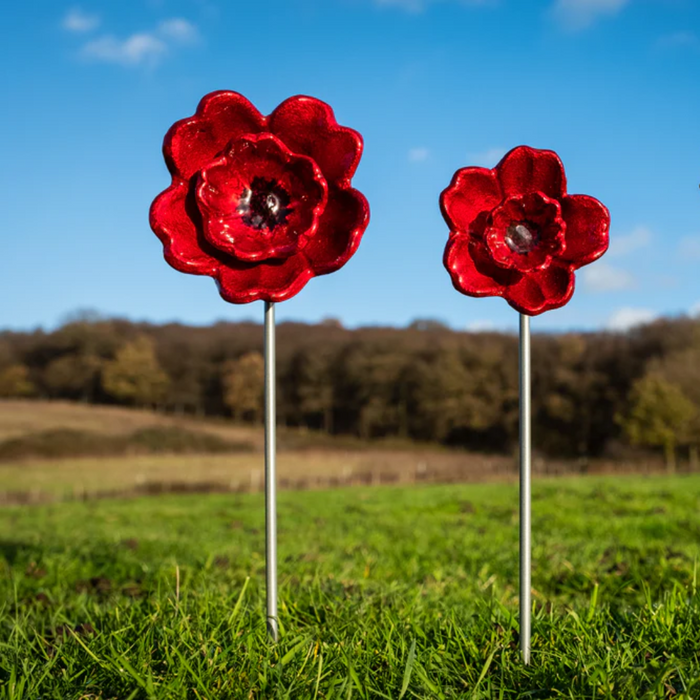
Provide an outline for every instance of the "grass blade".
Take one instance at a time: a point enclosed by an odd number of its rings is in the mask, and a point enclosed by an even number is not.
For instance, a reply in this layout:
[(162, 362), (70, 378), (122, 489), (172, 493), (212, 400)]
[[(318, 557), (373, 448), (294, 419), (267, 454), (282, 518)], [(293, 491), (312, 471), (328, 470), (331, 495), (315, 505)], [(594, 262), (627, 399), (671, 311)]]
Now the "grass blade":
[(399, 700), (403, 698), (408, 688), (410, 681), (415, 660), (416, 640), (414, 637), (409, 651), (406, 664), (404, 671), (402, 686), (400, 691)]

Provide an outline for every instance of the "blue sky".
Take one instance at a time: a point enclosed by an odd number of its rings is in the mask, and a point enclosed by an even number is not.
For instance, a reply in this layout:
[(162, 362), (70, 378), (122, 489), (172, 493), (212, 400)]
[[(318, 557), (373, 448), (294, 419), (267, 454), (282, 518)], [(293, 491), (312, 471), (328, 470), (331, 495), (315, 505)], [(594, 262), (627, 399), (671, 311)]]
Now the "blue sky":
[(0, 259), (1, 328), (54, 327), (67, 313), (88, 308), (107, 314), (161, 322), (171, 320), (202, 324), (219, 319), (261, 319), (262, 303), (235, 307), (221, 300), (211, 279), (180, 274), (167, 266), (146, 218), (150, 202), (170, 181), (159, 149), (170, 124), (192, 113), (203, 94), (220, 88), (240, 91), (266, 114), (290, 94), (310, 94), (331, 103), (340, 122), (362, 132), (366, 149), (354, 183), (370, 199), (371, 222), (358, 253), (340, 272), (312, 280), (300, 295), (278, 306), (278, 320), (339, 318), (348, 325), (404, 325), (416, 318), (438, 318), (459, 329), (516, 328), (517, 315), (502, 299), (471, 299), (454, 292), (441, 260), (448, 232), (437, 207), (438, 196), (458, 167), (477, 164), (492, 167), (506, 150), (520, 144), (557, 150), (566, 167), (570, 192), (594, 195), (608, 206), (612, 214), (611, 249), (603, 259), (578, 272), (575, 297), (567, 306), (535, 319), (537, 330), (623, 328), (661, 314), (700, 313), (700, 4), (695, 0), (275, 0), (244, 3), (232, 0), (86, 0), (79, 5), (50, 0), (28, 0), (5, 9), (2, 36), (3, 149), (1, 177), (3, 254)]

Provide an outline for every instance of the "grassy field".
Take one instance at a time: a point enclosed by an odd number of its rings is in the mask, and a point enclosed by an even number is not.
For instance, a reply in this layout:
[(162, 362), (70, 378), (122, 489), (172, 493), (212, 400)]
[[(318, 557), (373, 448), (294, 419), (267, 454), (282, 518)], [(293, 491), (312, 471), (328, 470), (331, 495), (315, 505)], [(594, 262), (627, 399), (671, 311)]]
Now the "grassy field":
[(0, 699), (187, 698), (700, 698), (700, 598), (696, 587), (700, 549), (700, 476), (538, 480), (533, 487), (533, 662), (528, 668), (519, 662), (517, 607), (517, 487), (506, 484), (383, 487), (282, 493), (279, 501), (281, 641), (273, 646), (266, 639), (264, 616), (264, 506), (260, 494), (215, 494), (63, 503), (1, 509)]

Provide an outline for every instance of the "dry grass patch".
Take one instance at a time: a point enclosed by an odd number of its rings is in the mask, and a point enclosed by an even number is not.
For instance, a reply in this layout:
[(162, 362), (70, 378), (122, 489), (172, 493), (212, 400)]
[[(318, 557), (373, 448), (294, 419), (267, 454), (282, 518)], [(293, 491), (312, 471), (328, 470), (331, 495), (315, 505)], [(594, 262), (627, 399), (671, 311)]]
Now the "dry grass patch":
[(0, 441), (23, 436), (31, 433), (62, 429), (86, 431), (115, 435), (125, 434), (152, 427), (182, 427), (188, 430), (206, 432), (233, 442), (250, 442), (258, 446), (262, 446), (262, 432), (260, 428), (236, 425), (224, 420), (203, 419), (162, 415), (148, 410), (74, 403), (63, 401), (10, 400), (0, 400)]

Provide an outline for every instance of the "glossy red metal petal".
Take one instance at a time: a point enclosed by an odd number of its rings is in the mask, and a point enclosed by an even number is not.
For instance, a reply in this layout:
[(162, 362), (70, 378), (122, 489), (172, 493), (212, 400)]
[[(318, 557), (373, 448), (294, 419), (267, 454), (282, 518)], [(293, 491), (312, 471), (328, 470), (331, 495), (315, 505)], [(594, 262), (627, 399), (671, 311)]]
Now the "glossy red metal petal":
[(449, 186), (440, 194), (440, 205), (443, 216), (449, 227), (451, 237), (458, 232), (467, 233), (475, 220), (483, 212), (488, 212), (497, 207), (503, 198), (501, 187), (495, 172), (488, 169), (476, 167), (468, 167), (459, 170), (455, 173)]
[(315, 98), (304, 96), (296, 96), (288, 99), (278, 106), (268, 118), (270, 131), (280, 138), (292, 151), (309, 156), (317, 162), (329, 184), (334, 183), (340, 186), (349, 186), (352, 177), (359, 163), (362, 152), (363, 142), (361, 135), (352, 129), (338, 125), (331, 106)]
[(566, 194), (566, 178), (563, 165), (557, 154), (553, 151), (536, 149), (525, 146), (520, 146), (513, 149), (503, 157), (495, 169), (505, 197), (519, 195), (534, 192), (541, 192), (553, 199), (559, 199)]
[[(203, 234), (211, 245), (246, 262), (289, 256), (305, 245), (306, 239), (316, 234), (319, 218), (326, 205), (327, 185), (316, 163), (308, 157), (290, 152), (282, 142), (271, 133), (249, 135), (233, 141), (223, 153), (199, 172), (196, 194), (203, 221)], [(287, 218), (271, 231), (257, 230), (246, 223), (238, 208), (241, 195), (259, 178), (265, 177), (279, 185), (290, 198)]]
[(566, 223), (566, 249), (559, 257), (577, 268), (590, 263), (602, 256), (609, 247), (609, 237), (610, 215), (608, 210), (601, 202), (594, 198), (586, 195), (570, 195), (561, 199), (562, 217)]
[(570, 267), (553, 264), (545, 269), (537, 270), (522, 275), (519, 281), (509, 287), (504, 295), (509, 304), (519, 312), (530, 316), (537, 315), (549, 310), (561, 307), (569, 301), (573, 293), (575, 281), (573, 272)]
[(286, 259), (253, 263), (240, 263), (234, 260), (228, 265), (220, 267), (216, 276), (220, 294), (228, 302), (240, 304), (261, 300), (272, 302), (279, 302), (290, 298), (297, 294), (314, 275), (304, 254), (299, 253)]
[(201, 232), (195, 223), (199, 216), (194, 199), (188, 197), (188, 184), (184, 182), (176, 182), (158, 196), (151, 205), (149, 217), (151, 227), (163, 244), (165, 260), (173, 267), (182, 272), (203, 275), (214, 275), (220, 264), (218, 260), (205, 252), (202, 247)]
[(341, 268), (357, 250), (364, 232), (369, 222), (369, 206), (365, 197), (355, 189), (346, 189), (330, 188), (328, 195), (328, 202), (320, 220), (316, 235), (310, 238), (303, 252), (308, 259), (311, 267), (316, 275), (328, 274)]
[(248, 134), (255, 134), (266, 129), (266, 118), (244, 97), (238, 93), (230, 91), (217, 91), (206, 95), (200, 102), (193, 116), (176, 122), (167, 133), (164, 140), (163, 151), (167, 165), (172, 175), (188, 179), (217, 155), (232, 139)]
[(521, 276), (517, 271), (501, 268), (494, 264), (484, 244), (468, 234), (459, 233), (448, 240), (443, 259), (444, 264), (450, 275), (454, 287), (463, 294), (476, 297), (493, 296), (503, 296), (510, 285)]
[[(363, 195), (350, 187), (350, 182), (362, 154), (362, 137), (354, 130), (338, 125), (329, 106), (313, 98), (300, 96), (287, 100), (269, 117), (262, 116), (248, 100), (235, 92), (221, 91), (204, 96), (194, 116), (174, 124), (164, 140), (164, 153), (174, 184), (156, 199), (151, 208), (151, 225), (164, 244), (167, 261), (179, 270), (216, 277), (222, 297), (232, 303), (246, 303), (256, 300), (281, 301), (295, 295), (314, 275), (332, 272), (342, 266), (356, 250), (369, 219), (369, 207)], [(251, 136), (262, 132), (274, 133), (297, 158), (308, 157), (328, 182), (328, 207), (323, 211), (324, 187), (313, 209), (319, 214), (318, 226), (300, 223), (299, 251), (285, 259), (242, 261), (212, 246), (203, 236), (202, 217), (194, 195), (194, 176), (218, 156), (230, 142), (244, 135)], [(294, 171), (300, 182), (309, 178)], [(274, 118), (275, 128), (268, 127)], [(284, 219), (293, 225), (294, 219)]]

